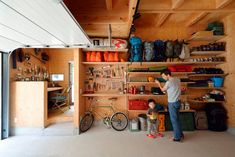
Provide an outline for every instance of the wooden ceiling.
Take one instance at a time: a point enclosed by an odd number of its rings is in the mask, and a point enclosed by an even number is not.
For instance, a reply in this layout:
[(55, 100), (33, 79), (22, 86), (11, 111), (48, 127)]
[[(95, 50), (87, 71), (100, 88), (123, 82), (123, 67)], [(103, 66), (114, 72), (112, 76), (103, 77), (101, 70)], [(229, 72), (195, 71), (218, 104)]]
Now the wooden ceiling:
[(140, 5), (138, 10), (142, 15), (141, 19), (135, 23), (140, 26), (151, 17), (155, 20), (153, 20), (148, 24), (155, 25), (156, 27), (160, 27), (164, 25), (187, 27), (194, 26), (198, 24), (203, 24), (219, 20), (224, 17), (231, 13), (235, 13), (235, 0), (141, 0)]
[[(147, 28), (151, 26), (157, 27), (159, 28), (164, 26), (181, 27), (193, 27), (202, 24), (207, 24), (208, 22), (217, 21), (232, 13), (235, 13), (235, 0), (139, 0), (139, 4), (138, 11), (142, 16), (134, 22), (136, 27), (142, 27)], [(120, 37), (125, 38), (129, 36), (130, 28), (133, 20), (132, 16), (134, 15), (136, 6), (138, 0), (64, 0), (65, 3), (75, 17), (89, 36), (96, 37), (108, 37), (109, 24), (111, 24), (112, 32), (112, 37)]]
[(129, 32), (132, 21), (132, 17), (135, 11), (136, 6), (137, 4), (137, 0), (130, 0), (132, 1), (126, 0), (64, 0), (64, 2), (67, 6), (71, 12), (89, 36), (102, 37), (107, 37), (108, 35), (109, 28), (109, 24), (111, 24), (112, 34), (113, 37), (121, 37), (125, 38), (129, 36)]

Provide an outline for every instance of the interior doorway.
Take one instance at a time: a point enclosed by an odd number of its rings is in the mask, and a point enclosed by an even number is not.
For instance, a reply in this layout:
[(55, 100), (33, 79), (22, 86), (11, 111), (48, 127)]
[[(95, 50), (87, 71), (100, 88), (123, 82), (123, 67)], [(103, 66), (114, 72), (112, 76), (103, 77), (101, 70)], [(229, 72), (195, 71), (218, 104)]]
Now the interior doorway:
[(69, 95), (70, 95), (70, 105), (73, 106), (74, 104), (74, 63), (75, 62), (71, 61), (69, 63), (69, 85), (71, 88)]

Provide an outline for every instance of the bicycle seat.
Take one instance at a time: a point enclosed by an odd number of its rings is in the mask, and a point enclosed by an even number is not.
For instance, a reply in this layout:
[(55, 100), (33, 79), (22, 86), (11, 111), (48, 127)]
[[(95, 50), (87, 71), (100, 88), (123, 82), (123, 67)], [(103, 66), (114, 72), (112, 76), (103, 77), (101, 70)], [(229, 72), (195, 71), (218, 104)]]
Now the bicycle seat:
[(111, 97), (113, 98), (108, 98), (108, 100), (116, 101), (118, 98), (116, 97)]

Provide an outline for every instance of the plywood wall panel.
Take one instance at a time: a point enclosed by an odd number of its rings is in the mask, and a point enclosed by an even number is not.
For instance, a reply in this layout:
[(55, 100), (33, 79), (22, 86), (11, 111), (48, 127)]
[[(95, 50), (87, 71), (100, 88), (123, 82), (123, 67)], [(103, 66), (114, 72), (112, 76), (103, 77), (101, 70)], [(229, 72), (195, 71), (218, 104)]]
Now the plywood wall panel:
[(234, 63), (235, 57), (235, 52), (234, 54), (235, 46), (234, 42), (235, 40), (235, 33), (234, 29), (235, 25), (235, 14), (231, 14), (233, 15), (230, 15), (223, 20), (225, 27), (225, 31), (228, 36), (226, 39), (227, 43), (226, 50), (227, 48), (226, 60), (227, 60), (226, 64), (219, 66), (221, 67), (230, 75), (225, 78), (225, 82), (224, 84), (226, 88), (225, 88), (227, 104), (225, 106), (228, 111), (228, 115), (229, 119), (228, 118), (229, 126), (231, 127), (235, 127), (235, 99), (234, 95), (235, 91), (235, 61)]
[(39, 82), (15, 82), (11, 83), (11, 90), (10, 113), (11, 111), (10, 123), (11, 127), (37, 127), (42, 128), (46, 126), (47, 114), (47, 102), (46, 104), (47, 98), (47, 82), (37, 81)]
[(74, 60), (74, 49), (69, 48), (65, 48), (63, 49), (49, 49), (47, 52), (49, 56), (48, 67), (49, 67), (48, 69), (50, 74), (56, 73), (60, 74), (64, 74), (64, 81), (59, 82), (57, 83), (63, 87), (67, 87), (69, 84), (69, 62)]

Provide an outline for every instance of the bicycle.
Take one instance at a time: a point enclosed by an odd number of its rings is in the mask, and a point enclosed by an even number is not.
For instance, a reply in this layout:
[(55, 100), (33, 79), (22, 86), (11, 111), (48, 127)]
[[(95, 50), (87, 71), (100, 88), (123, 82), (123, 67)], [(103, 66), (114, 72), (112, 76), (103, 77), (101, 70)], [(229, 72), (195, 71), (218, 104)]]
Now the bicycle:
[[(116, 98), (102, 99), (98, 100), (93, 98), (94, 97), (89, 97), (88, 100), (90, 100), (90, 105), (88, 111), (81, 120), (80, 123), (80, 133), (85, 132), (90, 129), (93, 124), (94, 120), (94, 115), (96, 115), (102, 118), (103, 118), (103, 123), (109, 128), (113, 127), (112, 128), (117, 131), (121, 131), (125, 130), (128, 125), (128, 119), (126, 115), (122, 112), (116, 112), (116, 107), (115, 109), (114, 104), (113, 102), (118, 99)], [(112, 112), (111, 116), (109, 116), (110, 114), (108, 116), (104, 115), (101, 114), (96, 111), (97, 109), (98, 108), (105, 108), (110, 109), (108, 110)], [(95, 105), (99, 102), (107, 102), (110, 104), (108, 105)]]

